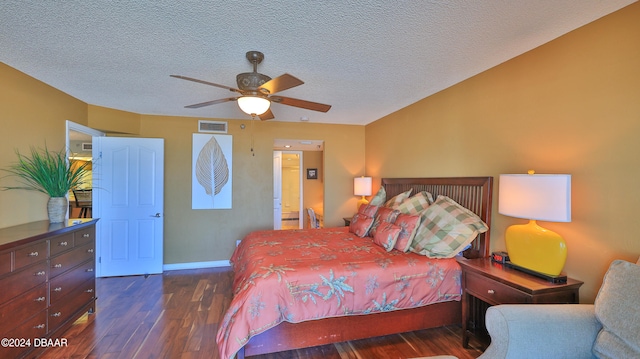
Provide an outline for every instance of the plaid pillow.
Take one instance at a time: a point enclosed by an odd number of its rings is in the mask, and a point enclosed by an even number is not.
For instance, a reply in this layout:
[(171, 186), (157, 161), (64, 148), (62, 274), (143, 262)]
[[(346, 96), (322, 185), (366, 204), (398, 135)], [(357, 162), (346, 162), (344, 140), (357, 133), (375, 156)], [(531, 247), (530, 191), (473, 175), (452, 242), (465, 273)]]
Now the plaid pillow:
[(422, 215), (422, 221), (410, 246), (410, 250), (416, 253), (425, 255), (432, 258), (450, 258), (456, 255), (475, 239), (478, 234), (486, 232), (489, 228), (479, 217), (469, 210), (463, 207), (448, 197), (439, 195), (434, 204), (428, 207)]
[(420, 223), (420, 216), (401, 213), (397, 218), (394, 223), (397, 226), (401, 228), (401, 231), (394, 247), (396, 249), (403, 252), (408, 252), (413, 239)]
[(357, 212), (352, 219), (350, 224), (349, 231), (355, 234), (360, 237), (364, 237), (368, 235), (367, 234), (373, 222), (374, 218), (358, 213)]
[(421, 212), (434, 202), (433, 197), (431, 193), (424, 191), (422, 191), (405, 200), (394, 208), (403, 213), (410, 214), (418, 214)]
[(376, 216), (374, 222), (369, 231), (369, 236), (374, 237), (376, 233), (377, 228), (382, 221), (385, 221), (393, 224), (397, 216), (401, 213), (396, 210), (386, 207), (380, 207)]
[(380, 188), (376, 194), (371, 200), (368, 204), (380, 206), (384, 204), (385, 203), (386, 195), (386, 191), (384, 187), (380, 187)]
[(382, 247), (387, 251), (391, 251), (393, 249), (398, 237), (399, 233), (401, 232), (401, 228), (392, 223), (387, 222), (383, 221), (379, 226), (373, 239), (374, 243)]
[(413, 189), (410, 189), (393, 197), (387, 201), (384, 205), (386, 207), (394, 208), (405, 200), (409, 197)]

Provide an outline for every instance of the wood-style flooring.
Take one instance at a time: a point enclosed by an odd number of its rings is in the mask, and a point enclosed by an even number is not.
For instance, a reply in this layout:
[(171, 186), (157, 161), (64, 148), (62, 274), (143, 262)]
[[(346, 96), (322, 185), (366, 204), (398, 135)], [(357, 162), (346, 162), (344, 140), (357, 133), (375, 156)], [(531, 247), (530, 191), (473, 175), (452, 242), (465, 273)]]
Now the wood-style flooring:
[[(161, 275), (102, 278), (97, 279), (97, 294), (96, 313), (84, 316), (61, 336), (67, 340), (68, 346), (48, 349), (39, 358), (106, 358), (169, 358), (174, 359), (219, 358), (215, 338), (218, 326), (231, 299), (231, 272), (229, 267), (193, 270), (169, 271)], [(461, 345), (461, 328), (457, 326), (444, 327), (401, 334), (252, 357), (254, 359), (296, 358), (315, 359), (351, 359), (396, 358), (402, 359), (445, 354), (456, 356), (461, 359), (477, 358), (481, 354), (480, 343), (471, 340), (471, 349), (463, 349)]]

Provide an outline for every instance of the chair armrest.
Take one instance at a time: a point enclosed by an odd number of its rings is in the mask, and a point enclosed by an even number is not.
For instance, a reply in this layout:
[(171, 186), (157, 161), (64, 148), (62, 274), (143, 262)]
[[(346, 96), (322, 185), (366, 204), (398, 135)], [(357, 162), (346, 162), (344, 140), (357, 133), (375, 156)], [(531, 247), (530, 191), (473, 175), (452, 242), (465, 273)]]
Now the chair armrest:
[(480, 358), (486, 359), (531, 358), (593, 358), (592, 347), (596, 337), (601, 327), (594, 314), (594, 306), (589, 304), (550, 304), (528, 305), (509, 304), (493, 306), (488, 308), (485, 321), (486, 327), (491, 337), (491, 344)]

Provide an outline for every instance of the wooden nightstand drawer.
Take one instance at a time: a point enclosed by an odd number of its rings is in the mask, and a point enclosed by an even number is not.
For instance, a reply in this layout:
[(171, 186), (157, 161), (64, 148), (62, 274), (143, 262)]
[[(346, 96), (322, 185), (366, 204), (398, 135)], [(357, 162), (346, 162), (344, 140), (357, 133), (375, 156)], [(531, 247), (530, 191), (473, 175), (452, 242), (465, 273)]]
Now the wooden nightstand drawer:
[(488, 344), (489, 339), (484, 324), (484, 318), (487, 308), (492, 305), (505, 304), (553, 303), (579, 303), (579, 288), (583, 282), (568, 278), (567, 283), (559, 284), (551, 283), (545, 280), (500, 264), (491, 262), (490, 258), (481, 258), (473, 259), (457, 258), (462, 270), (462, 326), (463, 332), (462, 343), (463, 347), (467, 348), (470, 335), (478, 337), (484, 344)]
[(531, 297), (525, 293), (501, 283), (474, 273), (467, 273), (465, 276), (465, 288), (470, 294), (490, 304), (504, 304), (525, 303), (530, 302)]

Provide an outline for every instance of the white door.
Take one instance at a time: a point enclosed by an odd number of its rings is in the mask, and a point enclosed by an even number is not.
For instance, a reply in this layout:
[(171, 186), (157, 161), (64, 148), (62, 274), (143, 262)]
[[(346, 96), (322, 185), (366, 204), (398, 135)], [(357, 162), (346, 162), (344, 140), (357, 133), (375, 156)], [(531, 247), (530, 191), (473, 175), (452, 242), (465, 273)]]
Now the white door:
[(273, 156), (273, 168), (274, 204), (274, 229), (278, 230), (282, 228), (282, 151), (274, 151)]
[(164, 139), (103, 137), (93, 137), (94, 162), (93, 167), (93, 194), (95, 204), (93, 210), (94, 217), (99, 218), (97, 225), (97, 254), (96, 273), (99, 277), (150, 274), (162, 273), (163, 263), (163, 203)]

